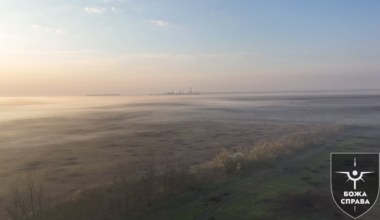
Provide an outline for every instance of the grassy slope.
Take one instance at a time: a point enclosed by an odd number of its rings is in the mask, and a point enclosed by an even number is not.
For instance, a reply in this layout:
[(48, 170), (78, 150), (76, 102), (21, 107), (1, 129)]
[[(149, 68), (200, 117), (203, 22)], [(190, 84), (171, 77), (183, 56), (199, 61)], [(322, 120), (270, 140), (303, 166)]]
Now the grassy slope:
[[(218, 220), (229, 219), (313, 219), (350, 219), (343, 214), (335, 205), (332, 201), (330, 190), (330, 182), (329, 178), (330, 166), (329, 160), (330, 156), (330, 152), (378, 152), (378, 138), (380, 133), (375, 131), (371, 131), (351, 137), (339, 143), (332, 148), (329, 147), (325, 150), (319, 153), (306, 163), (301, 163), (297, 166), (289, 173), (280, 175), (240, 196), (226, 204), (219, 209), (214, 213), (213, 217)], [(379, 219), (380, 207), (378, 203), (363, 219)], [(303, 197), (314, 200), (310, 203), (302, 198)], [(315, 192), (310, 198), (305, 195)], [(296, 197), (300, 201), (294, 201)]]
[[(190, 192), (175, 198), (168, 202), (157, 206), (143, 215), (139, 215), (129, 219), (176, 219), (180, 220), (193, 219), (296, 219), (348, 219), (336, 206), (333, 202), (330, 194), (329, 163), (330, 152), (354, 152), (359, 151), (376, 152), (380, 149), (377, 144), (380, 140), (380, 130), (369, 130), (348, 136), (343, 139), (338, 139), (330, 141), (315, 147), (320, 149), (310, 157), (305, 155), (310, 154), (311, 148), (304, 150), (293, 156), (301, 158), (290, 163), (280, 163), (274, 168), (255, 173), (254, 178), (245, 176), (241, 177), (232, 176), (219, 183), (211, 184), (201, 192)], [(378, 219), (380, 214), (380, 205), (378, 204), (361, 219)], [(311, 193), (313, 203), (309, 202)]]

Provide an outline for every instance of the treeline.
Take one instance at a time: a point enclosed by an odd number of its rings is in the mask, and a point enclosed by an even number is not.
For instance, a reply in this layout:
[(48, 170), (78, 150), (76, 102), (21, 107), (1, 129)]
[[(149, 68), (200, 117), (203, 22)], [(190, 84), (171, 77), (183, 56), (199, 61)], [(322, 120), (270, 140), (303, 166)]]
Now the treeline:
[(1, 205), (6, 215), (5, 219), (14, 220), (113, 220), (121, 219), (147, 209), (159, 202), (165, 202), (169, 198), (188, 191), (200, 189), (205, 183), (217, 180), (227, 174), (246, 171), (272, 165), (281, 157), (289, 154), (331, 137), (341, 129), (337, 127), (324, 127), (314, 132), (294, 134), (277, 140), (262, 142), (250, 147), (238, 148), (231, 150), (224, 150), (220, 153), (209, 163), (196, 168), (190, 166), (189, 158), (182, 156), (141, 156), (140, 161), (135, 163), (123, 162), (117, 162), (109, 168), (107, 184), (85, 188), (70, 196), (53, 196), (48, 192), (46, 183), (43, 178), (39, 178), (31, 172), (27, 174), (25, 178), (12, 185), (9, 192), (10, 195), (6, 202)]
[(152, 206), (159, 201), (164, 201), (168, 198), (193, 189), (198, 189), (205, 183), (216, 179), (217, 172), (213, 172), (207, 169), (203, 169), (199, 172), (194, 169), (191, 169), (189, 161), (186, 156), (163, 156), (159, 157), (151, 156), (141, 156), (140, 161), (135, 163), (123, 162), (118, 162), (111, 166), (108, 171), (108, 183), (100, 186), (95, 186), (86, 188), (79, 191), (70, 196), (53, 196), (48, 192), (48, 188), (43, 178), (39, 178), (34, 172), (30, 172), (22, 179), (13, 184), (10, 188), (10, 196), (2, 206), (7, 218), (11, 220), (108, 220), (124, 219), (123, 217), (146, 209)]

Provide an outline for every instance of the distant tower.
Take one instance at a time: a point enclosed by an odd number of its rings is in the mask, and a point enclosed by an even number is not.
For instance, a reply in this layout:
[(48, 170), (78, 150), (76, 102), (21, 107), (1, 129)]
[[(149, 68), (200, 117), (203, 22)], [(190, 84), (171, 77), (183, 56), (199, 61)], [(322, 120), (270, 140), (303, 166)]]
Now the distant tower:
[(190, 90), (189, 93), (192, 93), (192, 88), (190, 86)]

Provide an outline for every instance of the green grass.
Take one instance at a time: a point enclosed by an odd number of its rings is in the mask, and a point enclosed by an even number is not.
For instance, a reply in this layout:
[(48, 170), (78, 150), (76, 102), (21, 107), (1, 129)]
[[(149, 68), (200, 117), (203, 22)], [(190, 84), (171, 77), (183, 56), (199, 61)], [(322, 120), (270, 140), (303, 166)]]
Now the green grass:
[[(365, 145), (374, 134), (365, 134), (367, 136), (353, 137), (338, 143), (332, 148), (327, 149), (298, 167), (302, 168), (298, 172), (285, 174), (278, 176), (251, 190), (240, 195), (233, 200), (219, 208), (217, 212), (212, 216), (217, 220), (240, 219), (285, 219), (332, 219), (336, 218), (335, 214), (340, 212), (333, 204), (328, 207), (321, 208), (323, 209), (299, 207), (299, 211), (293, 212), (287, 209), (285, 204), (281, 207), (276, 207), (275, 200), (289, 194), (290, 191), (294, 196), (301, 195), (309, 190), (317, 190), (324, 189), (323, 196), (327, 203), (332, 202), (326, 190), (329, 192), (330, 152), (349, 151), (347, 150), (358, 151), (366, 150)], [(323, 186), (316, 186), (309, 183), (318, 182)], [(278, 213), (282, 213), (281, 217), (276, 216)], [(304, 177), (310, 178), (305, 181)]]
[[(302, 193), (314, 186), (309, 183), (312, 182), (317, 182), (322, 180), (318, 177), (318, 173), (314, 173), (309, 170), (302, 170), (301, 168), (303, 165), (301, 161), (299, 165), (298, 173), (286, 174), (284, 173), (280, 175), (272, 177), (267, 177), (271, 180), (267, 181), (266, 172), (252, 171), (256, 174), (257, 178), (253, 179), (246, 179), (246, 177), (251, 177), (252, 173), (249, 172), (244, 175), (240, 176), (240, 182), (238, 176), (231, 174), (229, 176), (233, 175), (233, 179), (221, 181), (219, 184), (213, 184), (203, 187), (204, 191), (208, 193), (212, 191), (217, 191), (224, 188), (225, 189), (220, 191), (228, 194), (233, 195), (249, 188), (249, 190), (234, 198), (232, 202), (220, 207), (218, 211), (215, 214), (216, 219), (249, 219), (266, 217), (271, 211), (272, 204), (270, 200), (278, 197), (290, 191)], [(194, 219), (219, 203), (211, 198), (207, 198), (198, 203), (197, 203), (177, 212), (169, 217), (163, 219)], [(308, 148), (299, 147), (298, 154), (308, 153)], [(282, 157), (282, 161), (286, 161), (294, 156), (289, 154)], [(322, 166), (318, 163), (320, 160), (316, 159), (313, 166)], [(275, 142), (276, 146), (282, 147), (280, 142)], [(221, 200), (226, 197), (216, 194), (215, 197), (221, 197)], [(321, 155), (322, 160), (325, 164), (325, 155)], [(305, 175), (309, 177), (308, 181), (304, 180)], [(252, 187), (252, 184), (258, 184), (257, 187)], [(181, 199), (176, 197), (175, 201), (179, 201)], [(264, 180), (264, 183), (259, 183)], [(306, 141), (307, 145), (310, 144)], [(180, 202), (174, 202), (178, 204)], [(329, 157), (328, 153), (327, 160)], [(150, 219), (155, 219), (151, 217)]]
[(212, 204), (207, 203), (201, 206), (197, 206), (191, 209), (186, 209), (188, 210), (179, 213), (169, 218), (172, 220), (192, 220), (196, 218), (206, 211), (212, 207)]
[[(372, 148), (365, 147), (369, 142), (379, 140), (378, 136), (379, 132), (372, 132), (360, 132), (343, 140), (335, 142), (329, 142), (327, 148), (314, 155), (311, 159), (302, 160), (290, 165), (290, 170), (284, 170), (280, 175), (276, 175), (265, 178), (265, 173), (257, 178), (248, 180), (249, 174), (239, 176), (234, 175), (219, 182), (210, 184), (203, 187), (205, 193), (214, 191), (227, 192), (232, 195), (248, 188), (250, 189), (245, 191), (220, 207), (212, 216), (218, 220), (241, 219), (269, 219), (273, 220), (278, 219), (301, 219), (334, 219), (339, 217), (339, 219), (345, 219), (341, 212), (333, 203), (330, 192), (330, 152), (346, 152), (367, 151)], [(196, 219), (219, 203), (208, 198), (175, 213), (175, 214), (163, 219), (184, 220)], [(316, 194), (312, 194), (315, 198), (319, 198), (323, 205), (314, 207), (300, 206), (299, 210), (294, 211), (294, 204), (288, 204), (286, 198), (290, 195), (296, 198), (309, 198), (311, 192), (317, 192)], [(183, 199), (187, 195), (182, 195), (171, 202), (178, 204), (177, 208), (194, 198), (189, 197), (189, 200)], [(308, 152), (315, 145), (298, 151), (295, 154), (302, 155)], [(289, 155), (282, 158), (285, 162), (290, 159), (295, 155)], [(260, 183), (255, 187), (249, 187), (263, 179), (265, 181)], [(279, 212), (283, 216), (277, 216)]]
[[(127, 220), (134, 219), (143, 219), (147, 218), (150, 219), (154, 219), (153, 215), (154, 216), (161, 213), (169, 212), (199, 199), (203, 198), (204, 194), (205, 193), (209, 194), (214, 192), (225, 188), (231, 185), (240, 179), (238, 175), (230, 175), (220, 180), (215, 182), (211, 182), (204, 185), (201, 192), (186, 192), (180, 195), (174, 197), (160, 204), (156, 204), (153, 208), (128, 216)], [(178, 216), (179, 217), (174, 216), (170, 219), (191, 219), (207, 210), (213, 204), (209, 204), (203, 207), (203, 206), (193, 210), (186, 211)]]
[[(322, 180), (318, 173), (314, 173), (309, 170), (304, 170), (300, 168), (295, 174), (281, 174), (262, 184), (245, 192), (241, 195), (237, 197), (231, 202), (221, 207), (214, 216), (217, 219), (242, 219), (269, 218), (272, 210), (271, 208), (273, 205), (271, 200), (276, 198), (290, 191), (300, 193), (304, 192), (314, 187), (306, 182), (317, 182)], [(193, 219), (199, 216), (217, 203), (206, 201), (205, 203), (199, 204), (181, 212), (169, 219)], [(229, 188), (228, 192), (232, 194), (237, 192), (251, 185), (255, 181), (249, 181)], [(326, 157), (323, 155), (316, 158), (306, 165), (308, 166), (319, 166), (325, 162)], [(307, 181), (301, 178), (307, 176), (311, 178)]]
[[(272, 202), (271, 200), (291, 191), (301, 193), (312, 187), (302, 180), (304, 172), (295, 174), (290, 175), (288, 174), (279, 176), (253, 189), (246, 192), (239, 196), (232, 202), (222, 206), (214, 216), (217, 220), (230, 219), (242, 219), (262, 218), (266, 218), (270, 217)], [(316, 180), (313, 177), (312, 180)]]

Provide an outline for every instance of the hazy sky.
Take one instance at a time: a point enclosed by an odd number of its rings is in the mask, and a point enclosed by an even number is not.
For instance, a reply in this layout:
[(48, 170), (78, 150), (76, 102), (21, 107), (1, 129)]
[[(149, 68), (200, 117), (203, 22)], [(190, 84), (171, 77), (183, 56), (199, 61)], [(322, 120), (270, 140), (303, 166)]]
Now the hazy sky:
[(201, 90), (207, 92), (226, 91), (316, 90), (331, 89), (380, 89), (380, 0), (317, 0), (311, 1), (277, 0), (108, 0), (0, 0), (0, 96), (67, 95), (81, 95), (91, 93), (145, 94), (185, 89)]

